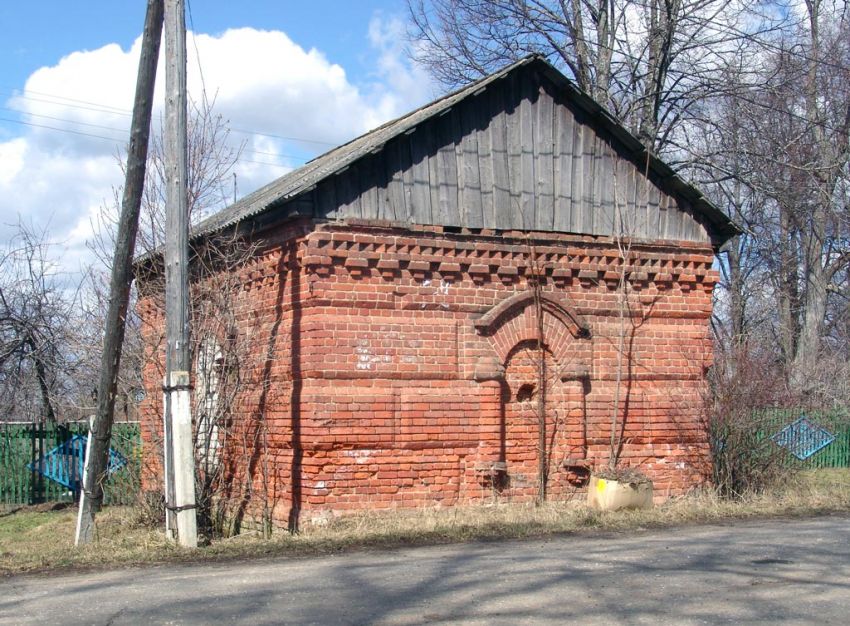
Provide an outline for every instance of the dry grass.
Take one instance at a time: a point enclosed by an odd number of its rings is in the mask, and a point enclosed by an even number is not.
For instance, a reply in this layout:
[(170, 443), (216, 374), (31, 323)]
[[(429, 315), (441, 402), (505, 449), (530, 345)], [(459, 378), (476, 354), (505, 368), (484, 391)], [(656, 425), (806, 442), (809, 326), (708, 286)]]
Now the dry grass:
[(281, 531), (268, 540), (249, 534), (218, 541), (194, 551), (183, 550), (165, 541), (161, 531), (140, 523), (138, 511), (130, 508), (110, 508), (98, 516), (98, 541), (92, 546), (77, 550), (73, 546), (75, 511), (38, 512), (23, 510), (0, 517), (0, 573), (5, 574), (74, 568), (121, 566), (149, 563), (256, 557), (268, 555), (313, 555), (358, 548), (386, 547), (494, 539), (513, 539), (592, 530), (623, 531), (726, 520), (776, 516), (807, 515), (838, 511), (850, 511), (850, 470), (821, 470), (797, 475), (786, 484), (768, 494), (753, 496), (739, 502), (724, 501), (709, 493), (696, 493), (672, 500), (651, 510), (601, 513), (589, 509), (580, 502), (551, 503), (538, 507), (527, 504), (503, 504), (488, 506), (472, 506), (387, 513), (367, 513), (334, 519), (326, 524), (309, 526), (297, 537)]

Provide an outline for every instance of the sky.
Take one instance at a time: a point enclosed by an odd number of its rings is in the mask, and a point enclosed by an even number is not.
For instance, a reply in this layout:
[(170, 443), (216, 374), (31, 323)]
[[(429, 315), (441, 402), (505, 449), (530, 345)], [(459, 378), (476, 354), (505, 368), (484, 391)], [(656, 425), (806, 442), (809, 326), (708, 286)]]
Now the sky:
[[(412, 65), (404, 51), (405, 0), (195, 0), (187, 3), (189, 97), (200, 100), (203, 87), (231, 129), (229, 141), (242, 152), (235, 169), (235, 193), (239, 197), (303, 164), (306, 160), (437, 97), (439, 89), (422, 69)], [(123, 182), (119, 158), (127, 141), (146, 0), (42, 0), (38, 2), (0, 2), (0, 244), (9, 240), (19, 220), (47, 233), (68, 271), (74, 271), (92, 260), (87, 248), (102, 208), (114, 202), (114, 192)], [(162, 116), (164, 69), (159, 65), (153, 124), (156, 129)]]

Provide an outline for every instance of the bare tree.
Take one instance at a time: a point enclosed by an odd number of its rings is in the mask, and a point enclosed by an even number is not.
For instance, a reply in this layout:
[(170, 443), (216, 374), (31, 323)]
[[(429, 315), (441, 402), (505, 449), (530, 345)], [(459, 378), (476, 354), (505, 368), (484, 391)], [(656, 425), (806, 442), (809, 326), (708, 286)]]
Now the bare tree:
[[(242, 145), (233, 145), (230, 139), (229, 121), (215, 111), (215, 101), (204, 98), (199, 102), (190, 99), (188, 123), (188, 186), (190, 223), (194, 224), (233, 201), (227, 190), (235, 166), (241, 155)], [(163, 131), (161, 127), (152, 137), (148, 157), (148, 173), (145, 183), (136, 251), (138, 255), (156, 253), (164, 243), (165, 216)], [(116, 187), (113, 191), (114, 201), (103, 207), (94, 226), (95, 233), (90, 246), (92, 250), (105, 267), (110, 267), (119, 207), (122, 189)], [(118, 156), (118, 163), (124, 168), (124, 159)]]
[(785, 295), (798, 297), (798, 328), (791, 364), (792, 382), (798, 390), (807, 391), (807, 381), (820, 355), (829, 296), (835, 278), (850, 265), (850, 102), (850, 32), (848, 28), (846, 8), (837, 23), (830, 20), (835, 15), (821, 15), (822, 0), (806, 0), (809, 24), (797, 44), (804, 52), (789, 59), (782, 53), (778, 58), (778, 75), (787, 74), (777, 91), (788, 114), (800, 107), (804, 114), (787, 128), (796, 135), (785, 135), (784, 152), (780, 152), (781, 172), (780, 187), (774, 195), (780, 207), (782, 235), (797, 245), (790, 249), (797, 253), (799, 289)]
[[(229, 143), (230, 133), (227, 120), (214, 112), (214, 103), (204, 99), (200, 102), (189, 101), (189, 207), (191, 223), (196, 223), (214, 211), (224, 207), (231, 198), (225, 189), (242, 149)], [(123, 188), (115, 188), (113, 192), (113, 201), (103, 206), (93, 227), (94, 234), (88, 245), (100, 263), (100, 267), (92, 267), (85, 277), (83, 310), (96, 328), (103, 326), (108, 294), (108, 278), (112, 260)], [(162, 129), (151, 138), (136, 248), (137, 256), (156, 254), (164, 242), (164, 179)], [(142, 388), (141, 371), (144, 359), (141, 335), (141, 323), (136, 310), (138, 294), (135, 288), (131, 291), (118, 385), (118, 396), (124, 399), (128, 410), (132, 410), (133, 398)], [(95, 358), (99, 358), (98, 339), (91, 348)], [(123, 169), (126, 161), (120, 154), (116, 160)]]
[(542, 54), (569, 74), (579, 86), (624, 122), (650, 150), (661, 151), (673, 141), (672, 135), (684, 118), (688, 119), (705, 96), (717, 90), (719, 74), (729, 56), (754, 38), (777, 27), (777, 22), (757, 12), (757, 3), (747, 1), (703, 0), (408, 0), (413, 56), (445, 85), (456, 85), (476, 79), (530, 53)]
[(751, 183), (754, 169), (758, 167), (748, 149), (750, 118), (740, 96), (748, 94), (748, 86), (762, 82), (764, 75), (759, 66), (739, 55), (724, 71), (724, 89), (702, 106), (702, 115), (680, 131), (689, 153), (689, 174), (716, 205), (722, 208), (743, 230), (726, 243), (718, 260), (721, 277), (716, 305), (713, 310), (712, 328), (718, 340), (717, 348), (726, 353), (735, 351), (770, 326), (775, 315), (772, 295), (763, 285), (770, 280), (760, 245), (770, 221), (765, 219), (766, 195)]
[[(727, 272), (733, 334), (739, 337), (767, 320), (790, 383), (798, 395), (811, 396), (833, 377), (817, 375), (830, 351), (838, 358), (833, 363), (843, 362), (848, 346), (838, 338), (847, 316), (847, 277), (850, 264), (850, 89), (850, 43), (846, 10), (824, 12), (821, 0), (807, 2), (807, 22), (773, 41), (757, 64), (758, 80), (736, 74), (729, 82), (728, 95), (720, 105), (711, 124), (718, 137), (707, 161), (723, 200), (747, 227), (747, 233), (729, 251), (724, 268)], [(746, 301), (767, 294), (773, 305), (757, 317), (744, 308)]]
[(57, 260), (51, 257), (51, 246), (47, 241), (47, 233), (19, 223), (16, 232), (0, 253), (0, 408), (0, 418), (27, 421), (55, 421), (68, 416), (67, 412), (79, 398), (80, 382), (73, 374), (83, 366), (84, 355), (76, 321), (79, 299), (76, 285), (59, 271)]

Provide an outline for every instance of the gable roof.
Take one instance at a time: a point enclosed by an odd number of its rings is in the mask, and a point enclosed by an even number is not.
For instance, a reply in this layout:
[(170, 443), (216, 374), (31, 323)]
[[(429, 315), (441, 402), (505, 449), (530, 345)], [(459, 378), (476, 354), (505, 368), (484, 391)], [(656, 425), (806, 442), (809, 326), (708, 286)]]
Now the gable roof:
[(637, 163), (649, 163), (649, 169), (670, 191), (688, 202), (695, 213), (705, 219), (713, 244), (718, 247), (740, 232), (738, 227), (697, 189), (679, 177), (673, 170), (657, 157), (647, 152), (642, 143), (624, 127), (605, 109), (539, 55), (530, 55), (486, 77), (387, 123), (317, 157), (302, 166), (247, 195), (228, 207), (198, 223), (192, 230), (191, 237), (195, 238), (221, 230), (268, 211), (313, 189), (318, 183), (344, 170), (359, 159), (380, 151), (387, 142), (446, 112), (461, 101), (482, 91), (490, 85), (506, 77), (521, 68), (534, 67), (539, 70), (560, 89), (564, 91), (572, 102), (586, 113), (596, 126), (605, 130), (620, 144), (620, 148)]

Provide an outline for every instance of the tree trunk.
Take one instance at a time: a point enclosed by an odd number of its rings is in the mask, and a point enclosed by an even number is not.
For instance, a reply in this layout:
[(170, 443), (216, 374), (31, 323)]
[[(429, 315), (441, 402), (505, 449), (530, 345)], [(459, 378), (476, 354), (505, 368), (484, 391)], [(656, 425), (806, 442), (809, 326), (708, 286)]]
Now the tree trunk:
[(810, 396), (814, 390), (813, 384), (822, 377), (815, 375), (817, 367), (821, 344), (822, 328), (826, 313), (828, 291), (827, 287), (829, 282), (824, 275), (823, 269), (818, 262), (815, 268), (809, 269), (807, 276), (807, 282), (805, 303), (796, 351), (791, 370), (791, 381), (793, 389), (804, 396)]
[(36, 374), (40, 390), (42, 402), (42, 419), (47, 422), (56, 423), (56, 414), (50, 396), (50, 390), (47, 378), (47, 369), (43, 360), (39, 357), (35, 357), (34, 362), (35, 364)]
[(797, 260), (791, 223), (790, 212), (786, 207), (780, 207), (779, 269), (778, 267), (779, 279), (778, 285), (779, 293), (779, 332), (780, 346), (784, 363), (788, 368), (793, 361), (796, 353), (796, 339), (798, 335), (798, 324), (796, 314), (799, 301), (799, 292), (797, 278)]
[(609, 107), (611, 74), (611, 64), (614, 42), (612, 22), (615, 18), (613, 2), (606, 0), (600, 0), (596, 29), (597, 33), (597, 43), (596, 76), (594, 88), (592, 93), (595, 99), (604, 106)]
[(728, 285), (730, 301), (731, 340), (734, 347), (740, 347), (745, 338), (745, 324), (744, 281), (742, 276), (740, 250), (741, 236), (737, 235), (727, 245)]

